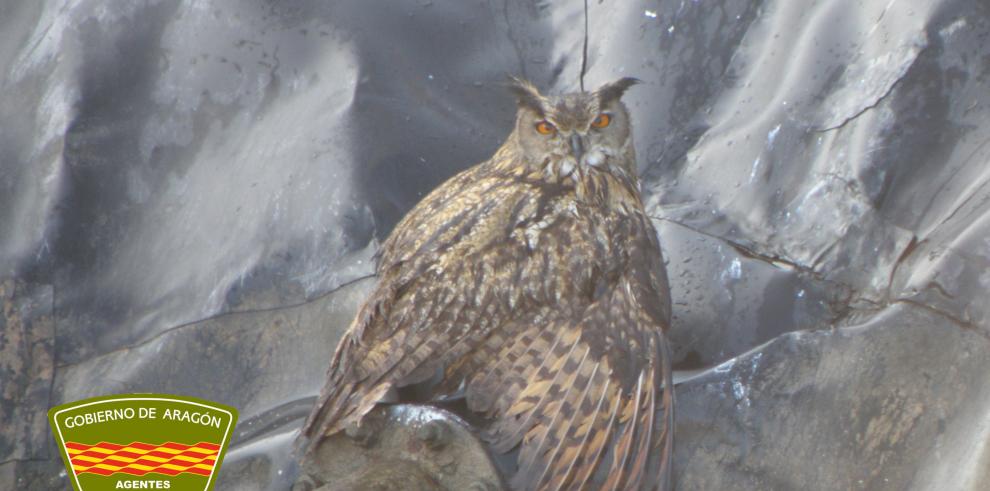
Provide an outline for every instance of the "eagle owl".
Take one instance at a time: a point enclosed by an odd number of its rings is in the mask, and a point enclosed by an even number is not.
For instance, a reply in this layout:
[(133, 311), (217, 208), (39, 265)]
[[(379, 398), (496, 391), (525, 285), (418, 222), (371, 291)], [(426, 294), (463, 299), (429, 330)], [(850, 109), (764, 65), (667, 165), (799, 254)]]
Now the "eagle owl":
[(496, 453), (517, 452), (517, 470), (507, 481), (514, 490), (669, 489), (671, 472), (673, 401), (669, 351), (664, 332), (670, 320), (669, 289), (656, 232), (644, 210), (639, 192), (630, 116), (620, 97), (637, 79), (623, 78), (589, 92), (544, 96), (530, 82), (512, 80), (518, 108), (514, 129), (492, 158), (457, 174), (427, 196), (400, 222), (383, 245), (377, 267), (378, 284), (337, 346), (323, 391), (302, 432), (312, 444), (355, 423), (396, 389), (412, 385), (431, 402), (462, 396), (468, 408), (485, 422), (481, 432)]

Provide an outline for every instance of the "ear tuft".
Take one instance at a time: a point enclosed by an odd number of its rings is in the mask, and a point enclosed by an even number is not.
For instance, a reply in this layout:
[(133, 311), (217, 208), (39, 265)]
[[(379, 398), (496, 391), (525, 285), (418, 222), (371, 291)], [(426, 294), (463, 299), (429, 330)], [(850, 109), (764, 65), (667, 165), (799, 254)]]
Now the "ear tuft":
[(532, 83), (523, 79), (515, 77), (510, 77), (509, 87), (517, 99), (517, 104), (521, 107), (525, 107), (533, 110), (542, 115), (544, 114), (543, 105), (543, 97)]
[(634, 85), (641, 83), (641, 80), (631, 77), (625, 77), (606, 84), (600, 87), (596, 92), (603, 104), (620, 99), (627, 90)]

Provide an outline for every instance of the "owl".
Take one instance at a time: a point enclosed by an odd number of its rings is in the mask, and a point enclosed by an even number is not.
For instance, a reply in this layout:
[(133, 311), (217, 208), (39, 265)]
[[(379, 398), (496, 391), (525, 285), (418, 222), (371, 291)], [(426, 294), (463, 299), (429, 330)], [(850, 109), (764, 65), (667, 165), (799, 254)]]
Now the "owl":
[(377, 266), (378, 283), (338, 345), (330, 364), (327, 383), (301, 434), (309, 445), (359, 422), (377, 404), (392, 398), (399, 388), (414, 387), (425, 403), (461, 398), (482, 423), (479, 430), (494, 452), (515, 454), (517, 467), (507, 481), (513, 490), (615, 490), (670, 489), (674, 400), (666, 332), (670, 317), (669, 289), (657, 236), (640, 198), (630, 116), (620, 97), (638, 80), (624, 77), (590, 92), (544, 95), (530, 83), (514, 79), (511, 84), (518, 106), (513, 132), (491, 158), (452, 177), (417, 204), (383, 243)]

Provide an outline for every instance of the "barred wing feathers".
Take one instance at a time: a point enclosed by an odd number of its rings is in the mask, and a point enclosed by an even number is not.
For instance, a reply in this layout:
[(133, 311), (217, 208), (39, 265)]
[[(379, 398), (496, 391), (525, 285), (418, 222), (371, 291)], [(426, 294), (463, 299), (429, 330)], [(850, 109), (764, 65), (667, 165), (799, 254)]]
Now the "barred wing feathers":
[(518, 471), (510, 483), (515, 490), (637, 489), (668, 489), (672, 446), (672, 391), (667, 342), (659, 330), (633, 328), (636, 315), (621, 294), (616, 292), (589, 307), (577, 321), (563, 316), (544, 324), (535, 324), (501, 347), (490, 370), (478, 373), (471, 379), (467, 392), (469, 408), (494, 417), (488, 436), (495, 450), (504, 453), (519, 445)]

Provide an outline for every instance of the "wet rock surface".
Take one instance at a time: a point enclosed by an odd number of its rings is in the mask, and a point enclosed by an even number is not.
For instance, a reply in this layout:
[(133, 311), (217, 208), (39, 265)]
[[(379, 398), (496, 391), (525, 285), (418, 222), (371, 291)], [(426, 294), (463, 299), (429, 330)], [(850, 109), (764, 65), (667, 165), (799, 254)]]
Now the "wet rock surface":
[(984, 446), (988, 436), (982, 424), (990, 408), (982, 374), (990, 367), (986, 334), (962, 327), (942, 315), (908, 304), (892, 306), (868, 321), (855, 326), (826, 331), (788, 333), (747, 354), (724, 363), (708, 373), (679, 386), (676, 461), (679, 489), (844, 489), (896, 490), (905, 489), (982, 489), (990, 480)]
[[(202, 397), (238, 407), (241, 416), (217, 489), (290, 489), (300, 473), (291, 443), (320, 386), (334, 345), (369, 288), (377, 244), (416, 201), (445, 178), (490, 155), (509, 131), (513, 111), (504, 76), (520, 74), (553, 91), (577, 89), (583, 57), (585, 2), (401, 1), (384, 8), (365, 2), (60, 1), (8, 3), (0, 8), (0, 456), (0, 489), (64, 489), (69, 485), (43, 415), (49, 407), (84, 397), (125, 392), (168, 392)], [(679, 489), (984, 489), (988, 487), (990, 394), (981, 382), (990, 365), (990, 114), (990, 7), (982, 0), (864, 1), (617, 1), (588, 2), (587, 87), (628, 74), (645, 81), (626, 96), (635, 122), (643, 194), (665, 250), (674, 306), (672, 340), (679, 372), (675, 476)]]

